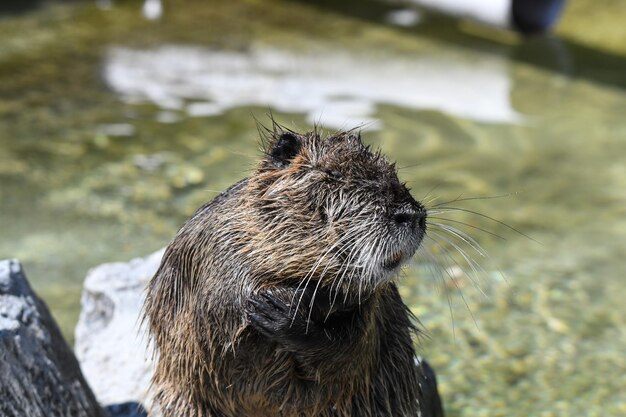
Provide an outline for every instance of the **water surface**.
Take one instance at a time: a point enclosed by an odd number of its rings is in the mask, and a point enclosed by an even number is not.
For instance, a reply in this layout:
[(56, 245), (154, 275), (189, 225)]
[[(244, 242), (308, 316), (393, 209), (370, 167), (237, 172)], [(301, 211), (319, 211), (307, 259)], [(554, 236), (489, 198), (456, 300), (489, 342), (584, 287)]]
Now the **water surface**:
[[(450, 416), (620, 416), (626, 414), (626, 304), (626, 260), (626, 118), (626, 41), (621, 2), (572, 1), (555, 38), (526, 41), (465, 24), (452, 25), (438, 18), (421, 15), (410, 28), (388, 24), (393, 7), (369, 1), (347, 7), (335, 3), (215, 1), (210, 8), (193, 1), (185, 7), (166, 6), (164, 18), (152, 22), (141, 18), (139, 2), (122, 2), (105, 11), (90, 3), (43, 4), (35, 10), (0, 20), (0, 231), (0, 257), (19, 257), (37, 291), (47, 300), (69, 340), (78, 314), (81, 283), (88, 269), (102, 262), (123, 261), (149, 253), (167, 244), (179, 226), (199, 205), (251, 171), (259, 155), (255, 119), (266, 121), (268, 111), (290, 128), (305, 129), (318, 121), (331, 130), (363, 124), (364, 138), (396, 160), (416, 197), (464, 210), (440, 213), (433, 207), (430, 220), (463, 229), (476, 242), (430, 227), (430, 240), (402, 275), (402, 293), (426, 329), (418, 348), (437, 369), (446, 406)], [(485, 270), (475, 273), (462, 256), (453, 253), (456, 244)], [(468, 211), (478, 212), (506, 223), (510, 227)], [(502, 198), (466, 200), (490, 195)]]

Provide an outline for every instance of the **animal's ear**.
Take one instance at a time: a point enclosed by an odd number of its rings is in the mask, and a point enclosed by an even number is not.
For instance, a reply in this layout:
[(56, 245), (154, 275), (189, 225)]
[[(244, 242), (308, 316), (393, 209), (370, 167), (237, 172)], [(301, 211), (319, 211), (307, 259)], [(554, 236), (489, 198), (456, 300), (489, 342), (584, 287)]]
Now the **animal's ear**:
[(293, 159), (300, 151), (302, 144), (300, 139), (296, 134), (289, 132), (283, 132), (275, 141), (271, 149), (270, 154), (275, 165), (279, 167), (284, 167), (290, 164)]

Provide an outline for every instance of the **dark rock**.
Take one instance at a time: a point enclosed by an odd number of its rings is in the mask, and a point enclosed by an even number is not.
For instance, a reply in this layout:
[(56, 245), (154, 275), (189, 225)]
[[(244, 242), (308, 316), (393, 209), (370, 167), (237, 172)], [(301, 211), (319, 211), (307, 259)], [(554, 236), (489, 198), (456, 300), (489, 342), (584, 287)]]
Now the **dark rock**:
[(72, 351), (63, 338), (47, 307), (35, 294), (29, 286), (20, 264), (17, 260), (0, 260), (0, 417), (106, 417), (82, 375), (79, 365)]
[(126, 402), (126, 403), (110, 405), (104, 408), (107, 413), (108, 413), (108, 417), (147, 417), (147, 412), (142, 406), (142, 405), (136, 402)]

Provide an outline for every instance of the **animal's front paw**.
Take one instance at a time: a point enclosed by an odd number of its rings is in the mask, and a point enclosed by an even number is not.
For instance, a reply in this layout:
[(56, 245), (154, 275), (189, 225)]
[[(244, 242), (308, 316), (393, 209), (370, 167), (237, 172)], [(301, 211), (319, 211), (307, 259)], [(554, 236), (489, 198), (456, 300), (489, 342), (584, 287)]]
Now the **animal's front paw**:
[(277, 297), (266, 291), (262, 291), (253, 295), (248, 301), (246, 311), (248, 320), (251, 325), (261, 333), (268, 337), (273, 339), (281, 334), (286, 332), (290, 325), (289, 315), (290, 307), (288, 304)]
[(298, 345), (311, 343), (316, 336), (318, 325), (309, 318), (308, 300), (306, 294), (290, 292), (266, 291), (260, 291), (252, 296), (248, 301), (246, 311), (249, 324), (262, 334), (274, 341), (287, 345)]

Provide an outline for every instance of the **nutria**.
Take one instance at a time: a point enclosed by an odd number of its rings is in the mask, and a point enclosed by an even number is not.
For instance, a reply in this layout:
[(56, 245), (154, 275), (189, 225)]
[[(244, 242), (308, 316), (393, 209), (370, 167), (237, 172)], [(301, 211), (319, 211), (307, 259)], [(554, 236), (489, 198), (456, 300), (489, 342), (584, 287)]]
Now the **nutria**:
[(433, 371), (415, 356), (412, 336), (418, 332), (416, 321), (401, 299), (395, 282), (400, 266), (415, 253), (426, 231), (426, 210), (397, 178), (395, 166), (365, 145), (356, 131), (341, 132), (324, 138), (316, 131), (300, 134), (276, 125), (266, 131), (264, 155), (255, 172), (204, 205), (186, 222), (166, 250), (159, 269), (149, 284), (144, 313), (158, 355), (153, 382), (154, 397), (164, 417), (362, 417), (443, 416)]

